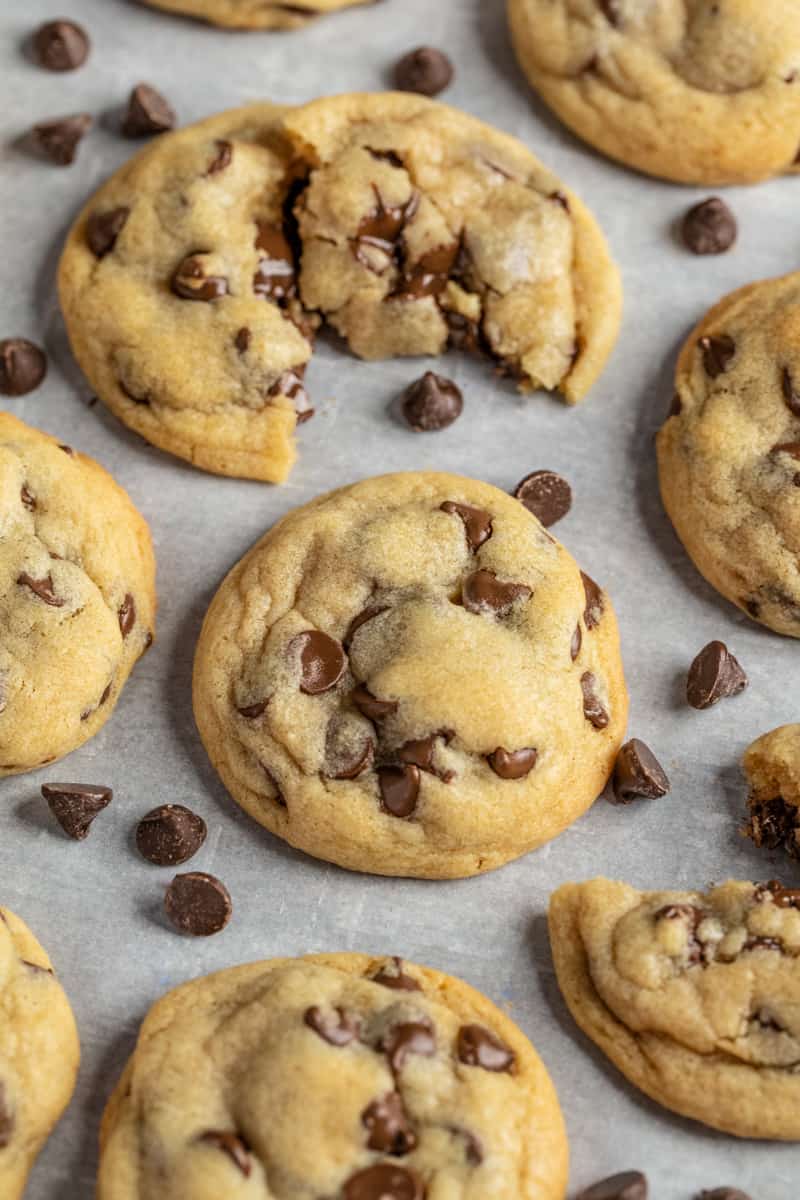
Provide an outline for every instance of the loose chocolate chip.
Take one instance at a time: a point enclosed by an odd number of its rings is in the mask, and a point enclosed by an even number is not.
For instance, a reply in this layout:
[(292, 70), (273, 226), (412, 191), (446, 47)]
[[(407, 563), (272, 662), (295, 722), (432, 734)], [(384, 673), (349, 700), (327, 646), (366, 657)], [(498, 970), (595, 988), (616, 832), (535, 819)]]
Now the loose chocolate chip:
[[(10, 1144), (15, 1126), (15, 1120), (8, 1097), (5, 1085), (0, 1079), (0, 1149), (4, 1149)], [(2, 921), (6, 922), (4, 916)]]
[(253, 279), (253, 289), (255, 293), (278, 301), (292, 297), (296, 291), (296, 273), (292, 248), (282, 228), (263, 222), (258, 222), (255, 246), (261, 252), (256, 273)]
[(751, 1200), (750, 1196), (738, 1188), (725, 1186), (711, 1189), (705, 1189), (698, 1193), (695, 1200)]
[(573, 634), (570, 645), (570, 650), (571, 660), (574, 662), (577, 658), (580, 652), (582, 645), (582, 633), (580, 624), (578, 624)]
[(718, 197), (712, 197), (690, 208), (683, 219), (682, 226), (682, 234), (685, 245), (693, 253), (699, 255), (719, 254), (725, 252), (734, 244), (737, 234), (737, 225), (735, 217), (726, 203)]
[(147, 83), (139, 83), (130, 93), (127, 109), (122, 124), (122, 132), (126, 137), (137, 138), (161, 133), (172, 129), (176, 122), (176, 114), (164, 97)]
[(305, 694), (318, 695), (336, 686), (346, 669), (347, 659), (341, 643), (319, 630), (309, 630), (296, 635), (289, 644), (288, 651), (290, 655), (298, 653), (301, 667), (300, 690)]
[(613, 790), (617, 803), (626, 804), (638, 797), (649, 798), (658, 798), (668, 793), (670, 786), (668, 778), (657, 760), (645, 743), (634, 737), (622, 746), (616, 760), (613, 777)]
[(36, 30), (33, 40), (33, 48), (38, 63), (47, 70), (58, 72), (70, 71), (78, 68), (86, 61), (90, 47), (90, 40), (84, 29), (74, 22), (65, 20), (55, 20), (44, 24)]
[(217, 148), (216, 153), (205, 172), (206, 176), (211, 176), (223, 170), (230, 165), (233, 155), (233, 148), (231, 143), (226, 140), (217, 140), (216, 145)]
[(388, 1093), (374, 1101), (363, 1111), (361, 1120), (369, 1135), (367, 1143), (368, 1148), (398, 1157), (411, 1153), (417, 1145), (417, 1136), (408, 1118), (400, 1094), (394, 1091)]
[(572, 504), (572, 490), (566, 479), (551, 470), (537, 470), (524, 478), (515, 488), (513, 494), (546, 527), (550, 527), (568, 514)]
[(688, 703), (695, 709), (702, 710), (709, 708), (723, 698), (731, 697), (741, 692), (748, 684), (747, 676), (736, 659), (728, 650), (724, 643), (715, 640), (707, 644), (698, 654), (692, 663), (688, 673), (686, 694)]
[(118, 611), (118, 618), (121, 634), (124, 639), (131, 633), (136, 621), (136, 611), (134, 597), (128, 592), (124, 598), (123, 602)]
[(38, 123), (33, 127), (32, 138), (35, 145), (46, 157), (58, 166), (68, 166), (74, 162), (79, 144), (92, 124), (91, 114), (81, 113)]
[(98, 259), (102, 258), (114, 248), (118, 237), (125, 225), (130, 214), (130, 208), (122, 206), (103, 212), (93, 212), (87, 220), (87, 242), (91, 250)]
[(401, 1071), (407, 1058), (412, 1055), (431, 1057), (436, 1051), (436, 1041), (434, 1031), (427, 1019), (415, 1021), (403, 1022), (393, 1026), (381, 1041), (380, 1048), (386, 1055), (391, 1071), (396, 1075)]
[(534, 768), (537, 758), (537, 750), (531, 747), (510, 752), (501, 747), (499, 747), (488, 756), (488, 762), (492, 770), (501, 778), (505, 780), (517, 780), (526, 776)]
[(517, 600), (530, 597), (532, 593), (531, 588), (525, 585), (500, 581), (492, 571), (479, 569), (465, 579), (462, 588), (462, 596), (464, 607), (476, 614), (490, 614), (500, 617), (509, 613)]
[(702, 353), (704, 369), (709, 377), (714, 379), (727, 370), (736, 352), (736, 345), (732, 338), (726, 334), (717, 336), (705, 336), (700, 338), (698, 344)]
[(386, 1163), (379, 1163), (357, 1172), (346, 1181), (343, 1188), (343, 1200), (425, 1200), (425, 1187), (421, 1178), (413, 1171)]
[(626, 1171), (607, 1178), (581, 1191), (576, 1200), (647, 1200), (648, 1188), (646, 1177), (640, 1171)]
[(435, 96), (444, 90), (452, 80), (454, 72), (450, 59), (441, 51), (433, 47), (421, 46), (409, 52), (398, 61), (394, 69), (394, 84), (398, 90), (417, 93), (429, 96)]
[(181, 933), (192, 936), (210, 936), (222, 930), (230, 921), (232, 913), (232, 902), (228, 890), (220, 880), (209, 874), (198, 871), (175, 876), (165, 893), (165, 911), (173, 926)]
[(36, 510), (37, 506), (36, 500), (26, 484), (23, 484), (21, 488), (20, 495), (21, 502), (26, 509), (32, 512)]
[(194, 856), (206, 840), (207, 830), (204, 820), (185, 806), (174, 804), (166, 804), (151, 810), (139, 821), (136, 831), (136, 845), (141, 855), (150, 862), (159, 866), (173, 866), (182, 864)]
[(378, 778), (382, 807), (389, 814), (399, 818), (409, 818), (416, 809), (420, 787), (420, 770), (415, 765), (408, 764), (400, 766), (385, 766), (378, 769)]
[(445, 513), (458, 515), (463, 522), (468, 546), (474, 552), (492, 536), (493, 528), (491, 515), (484, 510), (468, 505), (451, 501), (446, 501), (440, 505), (440, 509)]
[(171, 282), (172, 291), (180, 298), (192, 301), (209, 302), (219, 299), (228, 294), (228, 281), (224, 276), (216, 275), (209, 271), (208, 255), (197, 253), (184, 258), (173, 274)]
[(361, 1022), (358, 1015), (341, 1007), (326, 1011), (317, 1006), (312, 1006), (305, 1011), (304, 1023), (326, 1042), (335, 1047), (344, 1047), (358, 1038), (361, 1030)]
[(41, 788), (42, 795), (62, 829), (72, 839), (82, 841), (88, 836), (92, 823), (99, 813), (108, 806), (112, 799), (112, 789), (107, 786), (77, 783), (44, 783)]
[(269, 703), (269, 698), (262, 700), (254, 703), (250, 705), (237, 708), (238, 713), (247, 720), (254, 720), (260, 718), (266, 710)]
[(24, 395), (36, 389), (42, 383), (47, 371), (47, 359), (43, 350), (26, 339), (14, 337), (0, 341), (0, 393), (10, 396)]
[(597, 693), (597, 680), (593, 672), (584, 672), (580, 680), (583, 696), (583, 709), (585, 718), (598, 730), (606, 728), (609, 722), (609, 715)]
[(392, 990), (409, 991), (422, 991), (421, 987), (415, 978), (405, 972), (403, 961), (399, 956), (393, 956), (391, 968), (387, 963), (372, 977), (371, 981)]
[(356, 633), (361, 626), (384, 612), (388, 611), (388, 606), (373, 605), (366, 608), (354, 617), (350, 623), (343, 640), (343, 644), (346, 650), (349, 650)]
[(61, 608), (64, 604), (64, 600), (55, 594), (53, 581), (51, 575), (38, 580), (24, 572), (16, 579), (19, 585), (28, 587), (36, 596), (49, 606)]
[(515, 1064), (515, 1054), (504, 1042), (488, 1029), (478, 1024), (460, 1026), (457, 1039), (457, 1052), (459, 1060), (466, 1065), (477, 1067), (493, 1072), (510, 1072)]
[(784, 367), (782, 374), (782, 391), (786, 403), (793, 415), (800, 417), (800, 394), (795, 390), (793, 378), (789, 368)]
[(581, 570), (581, 578), (584, 586), (585, 600), (585, 606), (583, 617), (587, 630), (591, 630), (598, 626), (604, 611), (604, 596), (602, 590), (591, 577)]
[(351, 692), (351, 699), (360, 712), (370, 720), (375, 722), (387, 716), (393, 715), (399, 707), (398, 701), (386, 701), (374, 697), (365, 686), (359, 685)]
[(244, 1177), (249, 1178), (252, 1168), (251, 1156), (248, 1147), (240, 1136), (232, 1132), (211, 1130), (200, 1135), (199, 1141), (213, 1146), (228, 1155)]
[(439, 431), (448, 427), (460, 416), (463, 408), (463, 397), (461, 391), (454, 382), (429, 370), (405, 390), (402, 401), (402, 410), (406, 421), (414, 432), (426, 432)]

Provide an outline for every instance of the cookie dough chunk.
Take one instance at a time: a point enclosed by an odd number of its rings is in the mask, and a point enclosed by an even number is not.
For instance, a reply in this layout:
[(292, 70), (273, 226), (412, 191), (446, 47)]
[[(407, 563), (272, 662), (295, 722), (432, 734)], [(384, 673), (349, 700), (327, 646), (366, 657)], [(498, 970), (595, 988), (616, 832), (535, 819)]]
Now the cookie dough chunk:
[(645, 173), (680, 182), (703, 184), (750, 183), (795, 169), (800, 139), (800, 10), (794, 0), (639, 0), (507, 0), (512, 36), (521, 66), (544, 100), (575, 133), (605, 154)]
[(69, 1003), (54, 974), (48, 956), (24, 923), (7, 909), (0, 908), (0, 1128), (0, 1194), (4, 1200), (21, 1200), (30, 1168), (73, 1094), (78, 1067), (79, 1047), (77, 1031)]
[(129, 163), (93, 197), (69, 236), (60, 271), (61, 302), (75, 355), (95, 390), (120, 418), (149, 441), (209, 471), (275, 481), (286, 479), (295, 457), (293, 428), (312, 411), (302, 382), (315, 331), (325, 317), (363, 358), (442, 353), (449, 343), (487, 353), (498, 368), (517, 377), (521, 386), (560, 389), (570, 403), (580, 399), (600, 372), (617, 333), (620, 308), (619, 280), (598, 227), (587, 211), (519, 142), (453, 109), (419, 96), (391, 94), (332, 97), (293, 111), (257, 104), (163, 137)]
[(727, 296), (707, 314), (686, 341), (678, 360), (673, 411), (656, 439), (662, 498), (677, 532), (698, 569), (715, 588), (754, 619), (780, 633), (800, 638), (800, 273), (750, 285)]
[(410, 473), (371, 479), (322, 497), (282, 519), (234, 568), (211, 603), (197, 650), (194, 681), (195, 716), (209, 756), (235, 800), (268, 829), (307, 852), (346, 867), (380, 874), (440, 878), (467, 876), (496, 867), (556, 836), (592, 804), (612, 770), (626, 724), (627, 704), (615, 618), (608, 598), (518, 501), (489, 485), (451, 475)]
[(576, 1022), (631, 1082), (664, 1107), (739, 1137), (800, 1141), (800, 891), (769, 884), (730, 881), (707, 892), (641, 892), (625, 884), (600, 879), (563, 886), (550, 898), (550, 933), (559, 986)]
[(742, 765), (750, 787), (748, 801), (749, 817), (744, 830), (757, 846), (772, 850), (783, 848), (792, 858), (800, 860), (800, 724), (790, 724), (775, 729), (758, 738), (745, 752)]
[(204, 20), (219, 26), (238, 29), (262, 29), (289, 30), (303, 27), (318, 16), (356, 5), (373, 4), (379, 0), (296, 0), (292, 3), (284, 3), (279, 0), (144, 0), (152, 6)]
[(517, 1027), (485, 997), (458, 980), (426, 968), (354, 954), (332, 954), (254, 963), (193, 981), (161, 999), (146, 1018), (134, 1053), (108, 1106), (102, 1125), (98, 1200), (203, 1200), (213, 1197), (289, 1200), (433, 1200), (434, 1196), (481, 1200), (564, 1200), (567, 1171), (567, 1144), (555, 1090), (536, 1052)]
[(0, 413), (0, 776), (24, 772), (54, 761), (86, 742), (109, 719), (133, 665), (152, 641), (155, 616), (155, 565), (148, 527), (126, 494), (97, 463), (5, 413)]

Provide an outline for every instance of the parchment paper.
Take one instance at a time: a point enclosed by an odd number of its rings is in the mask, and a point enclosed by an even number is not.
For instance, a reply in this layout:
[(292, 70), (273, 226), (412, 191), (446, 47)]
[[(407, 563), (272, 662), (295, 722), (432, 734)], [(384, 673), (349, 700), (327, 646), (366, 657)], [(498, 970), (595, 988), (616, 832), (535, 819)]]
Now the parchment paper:
[[(736, 1141), (670, 1115), (633, 1090), (576, 1029), (556, 988), (544, 917), (548, 895), (561, 881), (604, 874), (644, 886), (702, 886), (729, 876), (800, 880), (797, 865), (761, 855), (737, 834), (745, 795), (737, 763), (744, 746), (766, 729), (800, 717), (800, 644), (759, 629), (716, 595), (696, 573), (672, 532), (658, 499), (652, 436), (669, 404), (674, 354), (692, 322), (733, 286), (798, 266), (797, 179), (728, 192), (741, 226), (736, 249), (719, 259), (695, 259), (676, 242), (672, 223), (703, 193), (647, 180), (599, 158), (560, 128), (529, 92), (510, 52), (502, 0), (393, 0), (322, 20), (312, 28), (290, 35), (225, 33), (119, 0), (2, 0), (0, 70), (2, 133), (0, 336), (28, 336), (47, 345), (51, 372), (39, 392), (3, 404), (19, 416), (97, 457), (128, 490), (152, 525), (158, 556), (161, 605), (157, 644), (134, 671), (113, 718), (93, 741), (56, 767), (0, 782), (0, 901), (22, 915), (48, 948), (76, 1010), (84, 1058), (75, 1099), (33, 1172), (28, 1200), (88, 1200), (93, 1194), (99, 1116), (151, 1002), (188, 978), (249, 960), (323, 949), (394, 952), (462, 976), (508, 1008), (542, 1054), (560, 1092), (572, 1143), (572, 1191), (612, 1171), (638, 1167), (649, 1173), (652, 1200), (689, 1200), (698, 1189), (736, 1183), (758, 1200), (794, 1200), (800, 1190), (800, 1147)], [(584, 406), (572, 411), (544, 394), (522, 399), (486, 365), (453, 353), (445, 365), (466, 393), (464, 416), (446, 433), (414, 436), (392, 417), (391, 400), (427, 362), (360, 363), (323, 339), (307, 376), (319, 414), (300, 430), (301, 461), (283, 488), (211, 477), (147, 446), (96, 404), (70, 356), (55, 297), (54, 274), (63, 233), (88, 194), (137, 147), (115, 133), (119, 107), (133, 84), (146, 79), (169, 95), (184, 123), (258, 97), (296, 103), (326, 92), (383, 88), (395, 57), (422, 41), (445, 47), (457, 68), (446, 99), (522, 138), (587, 201), (603, 225), (625, 276), (626, 316), (614, 360)], [(553, 844), (487, 877), (456, 883), (393, 881), (346, 873), (289, 850), (237, 810), (209, 766), (190, 715), (190, 677), (194, 646), (205, 608), (224, 573), (275, 518), (323, 491), (372, 473), (429, 467), (457, 471), (509, 488), (535, 467), (556, 468), (574, 484), (575, 508), (554, 531), (612, 595), (620, 618), (632, 705), (630, 733), (650, 742), (673, 780), (669, 797), (620, 810), (602, 801)], [(181, 940), (160, 916), (163, 891), (172, 874), (139, 860), (131, 840), (137, 817), (163, 801), (187, 803), (206, 818), (211, 835), (191, 867), (217, 873), (232, 891), (236, 915), (225, 933), (208, 940)], [(726, 640), (750, 674), (749, 690), (703, 714), (689, 710), (681, 697), (686, 668), (698, 649), (712, 637)], [(112, 784), (116, 796), (84, 844), (68, 842), (50, 817), (38, 789), (48, 777)], [(20, 42), (41, 21), (65, 14), (83, 22), (94, 40), (90, 61), (76, 73), (52, 75), (25, 60)], [(13, 141), (35, 121), (84, 109), (101, 117), (72, 168), (61, 169), (26, 156)]]

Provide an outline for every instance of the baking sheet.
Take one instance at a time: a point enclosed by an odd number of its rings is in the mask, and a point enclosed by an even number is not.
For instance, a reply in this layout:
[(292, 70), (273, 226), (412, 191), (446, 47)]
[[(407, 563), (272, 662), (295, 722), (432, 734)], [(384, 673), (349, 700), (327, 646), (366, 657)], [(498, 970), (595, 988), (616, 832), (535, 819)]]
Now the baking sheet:
[[(735, 1183), (759, 1200), (793, 1200), (800, 1187), (800, 1147), (738, 1142), (671, 1115), (634, 1091), (574, 1027), (555, 986), (544, 916), (549, 892), (563, 881), (602, 873), (643, 886), (699, 886), (730, 876), (800, 880), (796, 864), (763, 856), (737, 834), (745, 796), (736, 761), (750, 740), (768, 728), (800, 717), (800, 644), (759, 629), (721, 599), (697, 575), (673, 534), (658, 500), (652, 438), (670, 401), (674, 353), (691, 324), (717, 297), (739, 284), (798, 266), (797, 179), (728, 191), (741, 227), (736, 249), (717, 259), (694, 259), (675, 240), (673, 222), (702, 192), (646, 180), (604, 161), (564, 132), (530, 94), (511, 55), (501, 0), (396, 0), (330, 17), (298, 34), (229, 34), (119, 0), (4, 0), (0, 7), (1, 237), (0, 336), (24, 335), (47, 345), (51, 371), (39, 392), (2, 403), (20, 417), (96, 456), (124, 485), (152, 525), (159, 563), (160, 615), (157, 644), (135, 670), (112, 719), (94, 740), (56, 767), (0, 782), (0, 901), (21, 914), (48, 948), (77, 1012), (84, 1058), (75, 1099), (32, 1174), (27, 1200), (88, 1200), (93, 1194), (98, 1118), (149, 1006), (162, 992), (192, 977), (248, 960), (320, 950), (391, 951), (460, 975), (508, 1008), (541, 1053), (558, 1086), (572, 1145), (572, 1190), (619, 1169), (641, 1168), (650, 1175), (652, 1200), (688, 1200), (701, 1188)], [(323, 339), (307, 375), (318, 415), (300, 430), (301, 459), (288, 484), (280, 488), (207, 476), (147, 446), (96, 404), (70, 356), (55, 297), (54, 274), (63, 233), (86, 195), (136, 148), (113, 132), (126, 91), (142, 78), (165, 90), (184, 123), (259, 97), (296, 103), (326, 92), (383, 88), (395, 57), (423, 40), (447, 49), (458, 71), (446, 99), (522, 138), (586, 200), (601, 221), (625, 276), (626, 316), (614, 359), (584, 406), (572, 411), (545, 395), (522, 399), (481, 364), (453, 353), (444, 367), (465, 391), (465, 414), (448, 432), (412, 435), (391, 414), (391, 399), (428, 363), (359, 363)], [(602, 801), (554, 843), (489, 876), (456, 883), (393, 881), (350, 874), (292, 851), (239, 812), (209, 768), (189, 708), (192, 654), (205, 608), (224, 573), (273, 520), (322, 491), (374, 473), (433, 467), (478, 476), (506, 489), (541, 466), (561, 471), (574, 485), (575, 507), (556, 531), (585, 568), (610, 590), (620, 618), (632, 704), (630, 732), (651, 743), (673, 780), (670, 796), (621, 810)], [(191, 867), (217, 873), (232, 891), (236, 914), (227, 931), (206, 941), (178, 938), (161, 917), (162, 892), (172, 873), (141, 861), (131, 843), (135, 822), (150, 806), (168, 802), (186, 803), (205, 817), (211, 835)], [(685, 670), (697, 650), (711, 638), (726, 640), (752, 681), (744, 695), (701, 714), (687, 708), (681, 696)], [(66, 841), (38, 795), (48, 777), (112, 784), (116, 798), (83, 844)], [(65, 14), (84, 23), (94, 42), (88, 65), (65, 76), (41, 71), (23, 57), (20, 43), (39, 22)], [(60, 169), (27, 157), (14, 142), (35, 121), (84, 109), (101, 117), (72, 168)]]

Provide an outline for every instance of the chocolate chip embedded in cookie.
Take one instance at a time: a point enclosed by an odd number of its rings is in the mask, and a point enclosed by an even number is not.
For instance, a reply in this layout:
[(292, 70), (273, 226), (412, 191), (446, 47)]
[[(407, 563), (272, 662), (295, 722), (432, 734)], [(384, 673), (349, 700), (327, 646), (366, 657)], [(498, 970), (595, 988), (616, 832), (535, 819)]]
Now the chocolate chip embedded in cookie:
[(772, 851), (782, 849), (794, 859), (800, 859), (800, 724), (790, 724), (775, 729), (761, 736), (749, 746), (743, 757), (742, 765), (749, 786), (748, 805), (749, 814), (743, 832), (752, 839), (756, 846)]
[(662, 501), (679, 536), (698, 569), (716, 589), (754, 619), (780, 633), (800, 638), (800, 577), (796, 568), (800, 552), (800, 404), (795, 402), (800, 383), (800, 273), (752, 284), (725, 297), (705, 316), (683, 345), (675, 373), (677, 404), (656, 438)]
[(21, 1200), (29, 1171), (50, 1133), (71, 1098), (75, 1085), (79, 1056), (78, 1036), (70, 1005), (54, 973), (47, 954), (24, 923), (8, 909), (0, 908), (0, 1009), (4, 1015), (0, 1025), (0, 1194), (4, 1200)]
[(379, 980), (393, 962), (350, 953), (258, 962), (197, 979), (160, 999), (145, 1019), (135, 1050), (104, 1115), (97, 1200), (142, 1200), (156, 1192), (160, 1200), (200, 1200), (207, 1196), (257, 1195), (327, 1197), (338, 1200), (424, 1200), (435, 1195), (494, 1195), (500, 1200), (564, 1200), (567, 1180), (567, 1143), (555, 1090), (536, 1052), (517, 1027), (485, 997), (458, 980), (425, 967), (409, 966), (418, 983), (414, 991), (386, 989)]
[(598, 878), (584, 884), (565, 884), (551, 896), (549, 920), (554, 961), (560, 989), (576, 1022), (630, 1081), (663, 1106), (717, 1129), (743, 1137), (797, 1141), (800, 1137), (800, 1018), (795, 998), (800, 980), (800, 892), (769, 884), (730, 881), (706, 892), (641, 892), (625, 884)]
[[(0, 624), (0, 776), (28, 771), (62, 757), (94, 735), (111, 715), (129, 673), (151, 642), (155, 616), (155, 566), (148, 527), (123, 491), (99, 465), (5, 413), (0, 413)], [(73, 804), (75, 823), (59, 800), (61, 815), (78, 836), (89, 809), (80, 814)], [(90, 788), (91, 795), (73, 796), (78, 808), (100, 801), (106, 792)]]
[(750, 183), (797, 169), (800, 116), (800, 78), (796, 69), (800, 45), (800, 12), (793, 0), (743, 0), (721, 4), (715, 0), (695, 0), (688, 5), (677, 0), (560, 0), (507, 0), (512, 36), (520, 65), (544, 100), (575, 133), (610, 157), (649, 174), (681, 182), (713, 184)]
[(519, 501), (491, 486), (451, 475), (408, 473), (363, 481), (318, 499), (283, 518), (232, 571), (209, 608), (198, 647), (194, 675), (194, 712), (210, 758), (236, 801), (266, 827), (306, 852), (350, 868), (390, 875), (454, 878), (491, 869), (556, 836), (593, 802), (608, 780), (624, 731), (628, 706), (611, 601)]
[(296, 0), (292, 3), (287, 3), (283, 0), (144, 0), (152, 6), (180, 14), (202, 19), (216, 25), (237, 29), (265, 29), (288, 30), (301, 28), (320, 16), (353, 6), (377, 3), (377, 0)]

